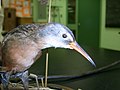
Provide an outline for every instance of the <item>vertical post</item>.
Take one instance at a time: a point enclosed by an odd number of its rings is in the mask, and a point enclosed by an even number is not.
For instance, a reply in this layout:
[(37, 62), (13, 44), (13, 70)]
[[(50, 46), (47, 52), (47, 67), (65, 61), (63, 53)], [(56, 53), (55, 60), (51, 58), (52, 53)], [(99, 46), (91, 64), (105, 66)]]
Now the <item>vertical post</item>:
[[(46, 64), (45, 77), (45, 87), (47, 87), (47, 83), (48, 71), (48, 58), (49, 54), (47, 49), (46, 58)], [(49, 12), (48, 23), (51, 22), (51, 4), (52, 0), (49, 0)]]
[(47, 87), (47, 82), (48, 70), (48, 55), (49, 55), (47, 50), (46, 57), (46, 64), (45, 77), (45, 87)]
[(48, 19), (48, 23), (51, 22), (51, 4), (52, 0), (49, 0), (49, 14)]

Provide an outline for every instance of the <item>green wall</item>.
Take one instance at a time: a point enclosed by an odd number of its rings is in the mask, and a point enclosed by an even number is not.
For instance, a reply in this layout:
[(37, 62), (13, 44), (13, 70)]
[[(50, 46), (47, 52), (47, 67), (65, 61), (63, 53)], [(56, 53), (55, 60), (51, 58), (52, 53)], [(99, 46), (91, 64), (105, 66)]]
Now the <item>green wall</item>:
[(106, 28), (105, 25), (105, 17), (106, 19), (105, 15), (106, 17), (105, 11), (106, 13), (106, 0), (101, 0), (101, 25), (100, 23), (101, 27), (100, 32), (101, 30), (100, 37), (100, 47), (103, 48), (107, 49), (116, 50), (120, 51), (120, 36), (119, 31), (120, 33), (120, 28)]
[(78, 42), (81, 44), (94, 47), (99, 47), (99, 34), (100, 18), (100, 0), (78, 0), (78, 23), (80, 23), (80, 26), (78, 26)]

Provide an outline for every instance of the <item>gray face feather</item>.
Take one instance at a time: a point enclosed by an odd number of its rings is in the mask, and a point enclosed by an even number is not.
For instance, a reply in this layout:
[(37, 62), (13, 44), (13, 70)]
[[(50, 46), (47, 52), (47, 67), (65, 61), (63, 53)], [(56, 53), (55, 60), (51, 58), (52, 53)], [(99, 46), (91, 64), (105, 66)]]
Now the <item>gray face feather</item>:
[(72, 32), (72, 31), (69, 30), (66, 26), (56, 23), (49, 23), (49, 24), (45, 26), (44, 30), (40, 30), (40, 34), (45, 34), (41, 36), (45, 37), (44, 38), (44, 41), (46, 41), (44, 45), (43, 49), (46, 48), (53, 47), (58, 48), (56, 47), (62, 48), (66, 48), (73, 49), (80, 53), (89, 61), (95, 66), (95, 64), (91, 58), (79, 45), (76, 41)]
[(56, 47), (63, 48), (70, 48), (69, 45), (69, 43), (75, 41), (74, 35), (73, 35), (72, 31), (71, 31), (65, 26), (61, 24), (55, 23), (50, 23), (46, 25), (44, 29), (45, 30), (40, 30), (39, 32), (40, 38), (42, 36), (43, 37), (45, 42), (43, 43), (45, 43), (43, 49), (46, 48), (53, 47), (58, 48)]

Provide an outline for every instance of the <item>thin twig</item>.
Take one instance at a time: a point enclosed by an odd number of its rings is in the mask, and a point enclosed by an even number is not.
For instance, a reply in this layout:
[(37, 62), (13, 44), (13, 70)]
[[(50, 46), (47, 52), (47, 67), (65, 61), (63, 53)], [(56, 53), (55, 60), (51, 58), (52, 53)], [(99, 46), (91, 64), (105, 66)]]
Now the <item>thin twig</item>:
[(49, 24), (51, 21), (51, 4), (52, 0), (49, 0), (49, 11), (48, 22)]
[[(47, 49), (46, 58), (46, 63), (45, 76), (45, 87), (47, 87), (47, 83), (48, 71), (48, 60), (49, 62), (48, 58), (49, 54)], [(49, 12), (48, 23), (52, 22), (51, 21), (51, 4), (52, 0), (49, 0)]]
[(47, 83), (48, 71), (48, 51), (46, 54), (46, 64), (45, 77), (45, 87), (47, 87)]

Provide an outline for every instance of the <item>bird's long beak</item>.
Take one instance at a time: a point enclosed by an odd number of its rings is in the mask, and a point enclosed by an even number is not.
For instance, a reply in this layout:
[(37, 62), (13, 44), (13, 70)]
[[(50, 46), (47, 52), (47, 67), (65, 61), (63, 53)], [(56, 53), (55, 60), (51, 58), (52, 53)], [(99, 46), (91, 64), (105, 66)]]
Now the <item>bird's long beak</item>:
[(89, 55), (81, 48), (79, 44), (75, 41), (76, 42), (71, 42), (70, 45), (71, 49), (73, 49), (80, 53), (81, 54), (89, 61), (93, 64), (91, 65), (97, 66), (95, 64)]

